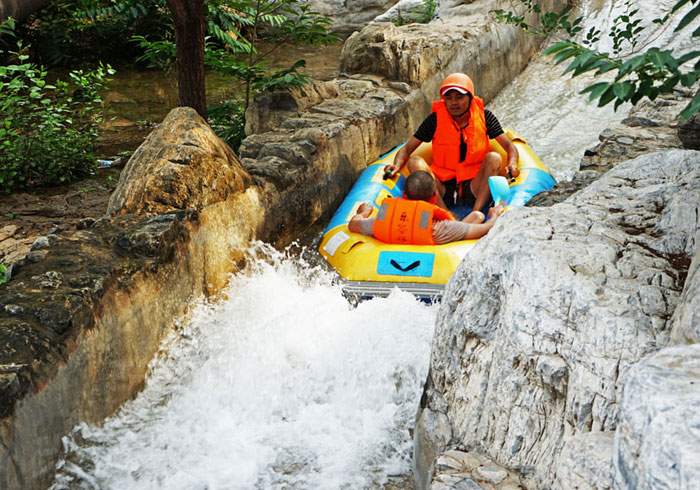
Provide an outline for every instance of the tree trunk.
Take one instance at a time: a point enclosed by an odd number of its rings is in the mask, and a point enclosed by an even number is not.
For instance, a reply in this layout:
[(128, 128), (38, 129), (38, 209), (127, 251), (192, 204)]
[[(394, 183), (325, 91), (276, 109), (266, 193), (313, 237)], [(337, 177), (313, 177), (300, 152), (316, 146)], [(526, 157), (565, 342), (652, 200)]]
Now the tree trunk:
[(166, 0), (173, 15), (175, 30), (176, 52), (176, 64), (178, 72), (178, 82), (179, 106), (193, 107), (206, 121), (206, 94), (204, 68), (204, 38), (205, 34), (204, 13), (204, 0)]
[(17, 23), (21, 23), (30, 15), (48, 3), (48, 0), (0, 0), (0, 23), (9, 17), (14, 18)]

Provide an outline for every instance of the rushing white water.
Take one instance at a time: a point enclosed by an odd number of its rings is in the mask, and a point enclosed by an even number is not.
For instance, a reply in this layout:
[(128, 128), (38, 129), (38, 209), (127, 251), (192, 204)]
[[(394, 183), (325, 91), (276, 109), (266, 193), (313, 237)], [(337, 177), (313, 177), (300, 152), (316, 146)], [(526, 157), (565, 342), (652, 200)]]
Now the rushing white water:
[(409, 433), (426, 376), (436, 307), (420, 303), (408, 294), (399, 292), (351, 307), (327, 275), (299, 260), (269, 252), (266, 260), (256, 259), (248, 272), (232, 278), (222, 300), (197, 306), (153, 363), (145, 390), (100, 427), (80, 426), (64, 441), (68, 455), (61, 461), (54, 488), (150, 489), (325, 488), (378, 488), (391, 476), (410, 473), (411, 439)]

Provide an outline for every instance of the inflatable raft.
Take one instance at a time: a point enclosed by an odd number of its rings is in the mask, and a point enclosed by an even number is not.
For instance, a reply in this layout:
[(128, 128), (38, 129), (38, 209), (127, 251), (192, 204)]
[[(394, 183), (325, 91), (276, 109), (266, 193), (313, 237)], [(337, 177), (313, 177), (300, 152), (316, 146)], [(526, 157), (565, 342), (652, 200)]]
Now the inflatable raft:
[[(404, 167), (399, 175), (387, 180), (383, 179), (384, 167), (393, 161), (398, 147), (376, 160), (365, 169), (325, 229), (319, 249), (320, 253), (339, 274), (344, 282), (343, 289), (346, 295), (354, 299), (388, 295), (395, 286), (408, 291), (422, 299), (431, 300), (440, 300), (446, 283), (462, 259), (478, 240), (465, 240), (442, 245), (400, 245), (384, 243), (376, 239), (348, 231), (348, 223), (361, 203), (369, 203), (375, 208), (374, 215), (385, 197), (401, 197), (408, 170)], [(523, 205), (537, 193), (553, 188), (555, 181), (549, 171), (532, 151), (525, 141), (512, 131), (505, 130), (518, 149), (520, 174), (510, 185), (510, 194), (503, 204), (506, 208)], [(424, 143), (412, 154), (419, 154), (429, 162), (432, 158), (431, 144)], [(505, 152), (497, 140), (491, 140), (491, 149), (500, 153), (506, 162)], [(472, 209), (457, 209), (452, 212), (463, 217)]]

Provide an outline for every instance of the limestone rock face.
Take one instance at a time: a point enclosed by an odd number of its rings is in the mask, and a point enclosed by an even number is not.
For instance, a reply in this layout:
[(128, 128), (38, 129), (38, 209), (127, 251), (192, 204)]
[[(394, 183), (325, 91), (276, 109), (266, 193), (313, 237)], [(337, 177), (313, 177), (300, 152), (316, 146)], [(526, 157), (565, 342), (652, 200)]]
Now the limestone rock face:
[(291, 117), (297, 117), (309, 108), (327, 99), (337, 98), (338, 94), (338, 87), (336, 83), (312, 80), (300, 88), (296, 88), (289, 91), (279, 91), (271, 94), (266, 92), (255, 97), (254, 103), (250, 105), (246, 113), (246, 134), (250, 135), (275, 130), (287, 119)]
[[(530, 488), (554, 487), (556, 481), (586, 481), (589, 487), (599, 486), (610, 467), (610, 445), (603, 440), (580, 439), (583, 434), (602, 433), (609, 439), (618, 422), (621, 379), (637, 361), (669, 344), (672, 316), (681, 298), (691, 258), (696, 255), (700, 206), (700, 152), (672, 150), (646, 155), (621, 164), (582, 191), (549, 208), (525, 208), (509, 211), (466, 257), (448, 283), (438, 317), (429, 376), (418, 417), (415, 455), (421, 489), (429, 482), (429, 470), (447, 433), (448, 441), (443, 448), (481, 452), (501, 466), (522, 468)], [(600, 452), (580, 462), (581, 447), (600, 447)], [(449, 421), (449, 425), (431, 433), (429, 420)]]
[(631, 369), (627, 375), (620, 404), (620, 413), (614, 448), (614, 487), (621, 489), (682, 488), (696, 488), (700, 477), (700, 458), (698, 454), (700, 444), (700, 345), (666, 348), (642, 361)]
[(397, 0), (354, 0), (350, 2), (341, 0), (310, 0), (311, 9), (331, 18), (333, 22), (330, 28), (331, 31), (342, 34), (348, 34), (354, 31), (362, 29), (364, 26), (377, 16), (381, 15), (395, 4)]
[[(404, 82), (415, 88), (419, 88), (425, 98), (423, 106), (418, 109), (425, 115), (428, 111), (431, 101), (438, 98), (438, 89), (445, 76), (453, 72), (465, 72), (473, 79), (477, 95), (488, 101), (493, 97), (524, 68), (542, 40), (514, 27), (498, 24), (488, 11), (498, 7), (496, 2), (491, 0), (480, 0), (475, 2), (457, 2), (451, 6), (438, 5), (435, 19), (428, 24), (411, 24), (398, 27), (389, 22), (376, 22), (353, 34), (345, 41), (341, 55), (340, 71), (349, 74), (360, 73), (377, 75), (388, 80)], [(567, 3), (559, 0), (550, 0), (537, 3), (545, 10), (561, 10)]]
[(612, 127), (605, 130), (599, 136), (600, 143), (594, 147), (586, 150), (579, 166), (579, 170), (570, 181), (558, 182), (554, 189), (536, 195), (527, 205), (532, 206), (547, 206), (563, 201), (575, 192), (585, 187), (619, 163), (647, 153), (680, 147), (679, 113), (691, 100), (689, 94), (680, 94), (660, 96), (653, 102), (646, 100), (633, 107), (627, 118)]
[(404, 21), (400, 23), (408, 23), (408, 20), (413, 18), (418, 13), (423, 12), (426, 7), (424, 0), (400, 0), (390, 8), (390, 9), (374, 18), (372, 22), (387, 22)]
[(172, 110), (157, 129), (153, 131), (133, 155), (123, 171), (118, 185), (110, 199), (108, 214), (127, 213), (163, 213), (175, 210), (200, 209), (208, 205), (223, 201), (247, 188), (252, 181), (234, 153), (222, 140), (218, 138), (201, 117), (192, 108), (183, 107)]
[(521, 488), (519, 474), (500, 467), (492, 461), (482, 455), (453, 450), (441, 455), (435, 462), (435, 473), (439, 475), (431, 484), (431, 490), (460, 490), (468, 488), (515, 490)]
[(392, 80), (399, 80), (414, 85), (419, 82), (426, 71), (433, 63), (447, 62), (456, 55), (453, 48), (463, 39), (463, 35), (456, 29), (442, 26), (417, 24), (399, 28), (389, 22), (378, 22), (370, 25), (348, 38), (342, 48), (340, 72), (374, 74)]
[(671, 341), (674, 345), (684, 343), (691, 344), (700, 343), (700, 252), (697, 252), (691, 263), (684, 290), (682, 296), (682, 301), (676, 309), (673, 316), (672, 321)]
[(567, 440), (558, 459), (557, 478), (555, 483), (556, 487), (563, 489), (598, 490), (611, 488), (614, 432), (609, 431), (605, 432), (587, 432), (574, 435)]

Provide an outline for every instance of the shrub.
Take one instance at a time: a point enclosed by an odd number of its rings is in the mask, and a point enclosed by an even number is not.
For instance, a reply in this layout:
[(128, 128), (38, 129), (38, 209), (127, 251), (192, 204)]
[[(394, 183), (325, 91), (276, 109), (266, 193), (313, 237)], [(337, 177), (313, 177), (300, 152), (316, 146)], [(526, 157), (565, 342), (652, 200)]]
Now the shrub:
[(210, 124), (215, 133), (231, 147), (236, 153), (245, 137), (244, 127), (245, 125), (245, 103), (241, 100), (235, 101), (227, 101), (217, 105), (208, 107), (207, 112)]
[(102, 65), (94, 71), (75, 70), (69, 73), (70, 82), (58, 80), (52, 85), (47, 82), (47, 70), (28, 61), (28, 57), (20, 42), (18, 51), (13, 53), (18, 63), (0, 66), (0, 184), (4, 192), (44, 185), (66, 183), (94, 172), (96, 161), (94, 154), (94, 143), (97, 137), (97, 126), (102, 120), (101, 99), (98, 92), (109, 80), (107, 76), (114, 73), (111, 67)]
[(401, 12), (400, 8), (397, 11), (397, 17), (393, 22), (396, 26), (400, 26), (415, 23), (428, 23), (432, 20), (437, 4), (437, 0), (423, 0), (423, 5), (416, 7), (405, 12)]

